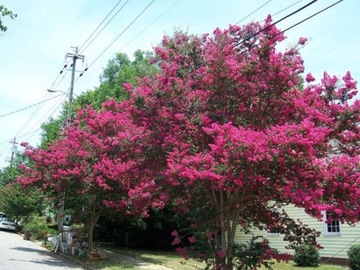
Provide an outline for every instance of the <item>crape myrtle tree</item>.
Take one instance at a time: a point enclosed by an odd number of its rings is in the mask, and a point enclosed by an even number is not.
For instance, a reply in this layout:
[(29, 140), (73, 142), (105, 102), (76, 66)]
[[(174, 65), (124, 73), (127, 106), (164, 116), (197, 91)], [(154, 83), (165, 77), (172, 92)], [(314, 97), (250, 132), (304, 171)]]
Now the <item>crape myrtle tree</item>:
[[(57, 202), (61, 201), (62, 194), (65, 193), (65, 210), (73, 213), (73, 220), (77, 222), (86, 221), (89, 233), (89, 249), (93, 248), (93, 229), (100, 215), (108, 214), (109, 206), (113, 206), (110, 201), (122, 201), (121, 190), (129, 192), (131, 184), (127, 185), (116, 178), (120, 167), (125, 165), (115, 168), (109, 168), (110, 164), (100, 165), (110, 158), (117, 159), (112, 162), (118, 166), (122, 159), (129, 159), (130, 155), (126, 157), (121, 155), (117, 148), (129, 155), (132, 151), (127, 146), (127, 136), (132, 137), (128, 140), (133, 142), (130, 146), (135, 147), (136, 134), (132, 132), (132, 128), (125, 124), (130, 118), (117, 113), (113, 116), (111, 106), (102, 108), (99, 104), (110, 98), (118, 101), (126, 98), (127, 94), (122, 85), (126, 80), (136, 84), (137, 78), (146, 75), (151, 78), (159, 69), (155, 66), (150, 66), (151, 53), (138, 50), (134, 53), (134, 60), (130, 61), (126, 54), (118, 53), (114, 59), (110, 60), (101, 77), (101, 85), (94, 90), (90, 90), (76, 97), (73, 103), (73, 113), (82, 109), (72, 127), (64, 129), (63, 124), (67, 110), (65, 106), (59, 119), (53, 119), (42, 125), (42, 139), (40, 148), (36, 149), (25, 143), (26, 150), (25, 154), (34, 162), (29, 165), (21, 166), (25, 174), (18, 180), (24, 187), (34, 186), (42, 189), (43, 193), (50, 201)], [(100, 168), (107, 168), (113, 173), (104, 178), (111, 179), (113, 185), (119, 187), (116, 191), (101, 182)], [(126, 213), (139, 214), (141, 203), (135, 202), (136, 211), (122, 211)], [(140, 217), (146, 216), (147, 212), (144, 207)], [(141, 184), (146, 189), (152, 185)], [(137, 191), (132, 190), (133, 194), (129, 198), (136, 195)], [(120, 206), (109, 208), (119, 210)], [(110, 194), (118, 196), (112, 199)], [(121, 145), (116, 146), (118, 140)], [(91, 108), (85, 104), (91, 104)], [(130, 173), (130, 169), (126, 170)]]
[(65, 192), (65, 202), (73, 209), (75, 218), (85, 221), (88, 232), (88, 252), (93, 251), (93, 231), (99, 217), (110, 209), (126, 214), (142, 217), (147, 217), (149, 208), (158, 209), (164, 207), (164, 199), (156, 198), (157, 193), (151, 192), (156, 188), (152, 176), (146, 177), (146, 163), (142, 167), (140, 158), (135, 164), (135, 156), (146, 150), (146, 133), (143, 127), (133, 124), (126, 112), (113, 112), (111, 105), (100, 112), (88, 107), (80, 111), (72, 126), (66, 130), (64, 136), (57, 139), (46, 149), (34, 148), (25, 144), (26, 149), (25, 153), (35, 164), (30, 167), (22, 166), (23, 174), (18, 178), (18, 182), (25, 186), (39, 186), (45, 193), (54, 195), (54, 199)]
[[(254, 22), (242, 27), (232, 26), (225, 30), (216, 29), (212, 36), (190, 36), (178, 32), (172, 37), (165, 37), (160, 45), (155, 48), (155, 62), (162, 70), (154, 79), (145, 78), (135, 87), (126, 84), (131, 99), (119, 105), (119, 111), (124, 110), (131, 112), (133, 119), (148, 130), (151, 144), (147, 152), (162, 165), (155, 180), (157, 186), (167, 187), (172, 204), (180, 211), (187, 213), (193, 225), (191, 230), (173, 232), (174, 240), (178, 250), (186, 257), (186, 249), (181, 245), (181, 241), (199, 246), (200, 255), (213, 269), (248, 269), (250, 262), (238, 255), (234, 240), (237, 229), (248, 233), (254, 228), (279, 231), (293, 245), (306, 242), (316, 245), (317, 232), (291, 218), (282, 208), (290, 204), (303, 209), (310, 215), (318, 219), (322, 218), (322, 211), (327, 211), (333, 218), (352, 223), (358, 221), (360, 212), (359, 203), (359, 117), (360, 101), (350, 101), (356, 93), (356, 83), (348, 72), (341, 80), (326, 73), (320, 83), (315, 83), (312, 74), (302, 75), (305, 69), (298, 49), (307, 41), (301, 37), (297, 45), (283, 52), (277, 51), (276, 46), (285, 39), (282, 32), (272, 25), (270, 16), (262, 26)], [(251, 269), (255, 269), (264, 259), (288, 259), (269, 247), (267, 239), (263, 239), (260, 246), (265, 248)]]
[(312, 75), (308, 73), (302, 80), (303, 63), (298, 50), (307, 40), (301, 38), (298, 45), (284, 52), (277, 51), (275, 46), (285, 39), (283, 33), (275, 27), (269, 17), (263, 26), (254, 22), (243, 27), (231, 26), (225, 30), (216, 29), (212, 36), (189, 36), (183, 33), (175, 33), (173, 37), (165, 37), (155, 51), (154, 65), (160, 69), (160, 73), (139, 80), (136, 86), (124, 84), (130, 99), (120, 102), (113, 100), (105, 102), (102, 110), (84, 109), (68, 132), (46, 150), (28, 148), (26, 154), (35, 162), (36, 166), (24, 169), (24, 175), (18, 179), (23, 184), (38, 184), (61, 191), (73, 190), (72, 196), (88, 195), (87, 207), (106, 209), (112, 208), (122, 213), (147, 216), (149, 208), (160, 208), (169, 205), (187, 217), (192, 226), (186, 230), (173, 231), (174, 245), (187, 258), (186, 249), (181, 244), (198, 246), (199, 255), (212, 269), (245, 269), (250, 266), (254, 269), (267, 258), (288, 259), (269, 247), (267, 240), (256, 239), (250, 242), (251, 247), (263, 247), (256, 262), (251, 264), (234, 243), (235, 234), (238, 229), (248, 234), (252, 228), (275, 230), (282, 233), (290, 243), (316, 243), (317, 232), (291, 218), (282, 210), (283, 206), (291, 204), (303, 209), (314, 218), (322, 219), (321, 211), (328, 211), (334, 219), (355, 223), (359, 216), (359, 102), (350, 100), (356, 93), (356, 85), (349, 72), (341, 80), (325, 73), (321, 82), (316, 84)]

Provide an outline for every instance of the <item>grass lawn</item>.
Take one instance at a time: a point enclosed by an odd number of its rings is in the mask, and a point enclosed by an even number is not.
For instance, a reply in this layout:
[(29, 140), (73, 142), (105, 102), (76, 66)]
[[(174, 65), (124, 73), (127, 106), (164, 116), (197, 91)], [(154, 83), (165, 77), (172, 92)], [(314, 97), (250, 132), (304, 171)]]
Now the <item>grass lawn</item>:
[[(192, 260), (184, 261), (182, 257), (175, 252), (160, 251), (148, 250), (135, 250), (129, 249), (111, 248), (112, 251), (134, 258), (160, 265), (168, 267), (175, 270), (197, 270), (205, 268), (205, 264)], [(89, 263), (93, 268), (101, 270), (141, 270), (141, 268), (132, 265), (126, 262), (119, 263), (115, 263), (109, 260), (102, 261), (97, 261)], [(291, 262), (287, 263), (277, 263), (273, 266), (274, 270), (314, 270), (312, 269), (321, 270), (345, 270), (349, 268), (343, 266), (333, 265), (321, 265), (318, 267), (297, 267)], [(265, 268), (261, 268), (261, 270), (265, 270)]]
[(133, 265), (126, 263), (117, 263), (107, 260), (103, 260), (105, 261), (100, 261), (87, 263), (87, 265), (91, 266), (93, 269), (104, 270), (144, 270), (138, 267), (134, 267)]
[[(203, 269), (206, 265), (191, 259), (186, 261), (176, 252), (166, 251), (144, 250), (137, 250), (117, 248), (107, 248), (107, 249), (130, 257), (149, 262), (155, 264), (165, 266), (175, 270), (179, 269), (184, 270), (196, 270)], [(121, 270), (125, 269), (130, 270), (136, 270), (141, 269), (135, 266), (131, 267), (128, 263), (120, 264), (116, 264), (108, 260), (103, 261), (99, 261), (90, 263), (91, 266), (97, 269), (106, 270)]]
[[(344, 270), (348, 269), (348, 268), (344, 266), (334, 265), (322, 264), (317, 267), (304, 267), (294, 266), (296, 265), (292, 262), (288, 262), (290, 263), (276, 263), (273, 267), (274, 270), (315, 270), (313, 269), (320, 270)], [(265, 268), (261, 268), (261, 270), (265, 270)]]

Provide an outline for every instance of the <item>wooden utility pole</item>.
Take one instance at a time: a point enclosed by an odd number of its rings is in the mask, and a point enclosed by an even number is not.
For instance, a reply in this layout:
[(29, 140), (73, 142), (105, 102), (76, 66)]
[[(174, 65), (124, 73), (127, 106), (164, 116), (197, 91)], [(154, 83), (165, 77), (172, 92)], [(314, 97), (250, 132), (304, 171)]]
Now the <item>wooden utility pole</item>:
[(11, 159), (10, 164), (10, 168), (12, 168), (13, 167), (14, 157), (16, 153), (17, 148), (16, 145), (17, 144), (19, 143), (16, 142), (16, 138), (14, 137), (15, 138), (11, 141), (9, 142), (13, 144), (12, 149)]
[[(67, 117), (66, 122), (66, 127), (70, 126), (72, 122), (72, 105), (74, 86), (74, 81), (76, 69), (76, 61), (79, 59), (83, 60), (84, 59), (84, 55), (79, 55), (78, 52), (78, 47), (73, 47), (71, 48), (75, 51), (72, 53), (67, 53), (66, 56), (68, 58), (72, 58), (72, 62), (71, 67), (72, 67), (71, 80), (70, 87), (69, 100)], [(58, 231), (62, 231), (64, 223), (64, 214), (65, 196), (65, 192), (63, 192), (63, 193), (60, 200), (60, 208), (58, 216)]]

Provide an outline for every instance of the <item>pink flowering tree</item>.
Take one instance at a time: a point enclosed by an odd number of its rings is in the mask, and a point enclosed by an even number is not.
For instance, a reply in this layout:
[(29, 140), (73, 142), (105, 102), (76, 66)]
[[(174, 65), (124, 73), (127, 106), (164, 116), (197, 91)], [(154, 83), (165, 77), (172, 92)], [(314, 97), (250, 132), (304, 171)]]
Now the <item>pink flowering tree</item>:
[[(243, 27), (231, 26), (226, 30), (216, 29), (212, 36), (206, 35), (200, 37), (177, 33), (172, 37), (165, 37), (160, 45), (155, 48), (155, 63), (162, 71), (152, 79), (144, 78), (136, 88), (126, 84), (131, 99), (126, 103), (132, 118), (149, 132), (149, 147), (147, 153), (158, 162), (156, 184), (167, 189), (172, 203), (176, 209), (187, 214), (192, 223), (192, 228), (185, 237), (181, 232), (173, 231), (174, 243), (178, 245), (178, 250), (186, 257), (186, 249), (180, 245), (181, 240), (186, 240), (187, 244), (203, 244), (200, 256), (216, 269), (232, 269), (247, 263), (236, 257), (235, 233), (240, 230), (249, 233), (252, 228), (276, 230), (284, 235), (284, 239), (293, 244), (306, 242), (315, 244), (318, 233), (288, 216), (282, 206), (291, 204), (303, 209), (313, 217), (321, 219), (323, 210), (329, 211), (334, 218), (353, 223), (358, 221), (360, 211), (358, 198), (359, 192), (359, 116), (360, 102), (351, 100), (356, 93), (356, 83), (348, 72), (341, 80), (325, 73), (321, 83), (315, 83), (312, 74), (303, 75), (304, 67), (298, 50), (307, 41), (302, 37), (296, 46), (283, 52), (277, 51), (276, 45), (285, 39), (281, 31), (271, 24), (269, 17), (263, 26), (253, 22)], [(258, 261), (273, 258), (288, 259), (270, 248), (265, 248)], [(269, 246), (265, 238), (262, 246)]]
[[(172, 37), (165, 37), (155, 51), (154, 64), (162, 70), (152, 78), (142, 78), (136, 87), (129, 84), (124, 85), (129, 94), (129, 100), (118, 103), (111, 101), (105, 103), (102, 112), (96, 112), (90, 108), (81, 111), (74, 124), (65, 135), (46, 149), (28, 149), (26, 153), (34, 162), (34, 166), (24, 168), (24, 175), (18, 179), (23, 184), (34, 184), (85, 199), (91, 229), (102, 210), (111, 208), (123, 213), (146, 216), (148, 208), (159, 208), (169, 205), (185, 216), (192, 225), (185, 231), (173, 231), (174, 244), (184, 257), (189, 256), (183, 243), (196, 246), (200, 257), (213, 269), (243, 269), (251, 264), (252, 269), (270, 258), (287, 260), (287, 256), (271, 248), (266, 239), (256, 239), (249, 242), (250, 253), (243, 253), (235, 243), (235, 235), (238, 230), (248, 233), (254, 228), (280, 231), (290, 244), (305, 243), (316, 243), (317, 232), (291, 218), (282, 208), (290, 204), (303, 209), (314, 218), (322, 219), (321, 211), (328, 211), (334, 218), (351, 223), (357, 222), (360, 215), (359, 201), (359, 116), (360, 102), (352, 100), (356, 93), (356, 83), (348, 72), (341, 80), (326, 73), (320, 83), (315, 83), (312, 74), (303, 75), (304, 67), (298, 50), (307, 40), (301, 37), (297, 46), (283, 52), (277, 51), (276, 46), (285, 39), (283, 33), (275, 27), (269, 17), (263, 26), (253, 22), (243, 27), (231, 26), (225, 30), (216, 29), (212, 36), (206, 35), (200, 37), (177, 33)], [(257, 250), (256, 263), (244, 260)]]
[(79, 112), (74, 124), (66, 130), (64, 135), (51, 144), (47, 149), (35, 148), (25, 144), (26, 149), (25, 153), (32, 162), (29, 166), (22, 165), (23, 174), (17, 179), (24, 187), (31, 186), (37, 186), (56, 202), (65, 194), (65, 209), (67, 204), (77, 211), (74, 215), (81, 220), (85, 220), (88, 230), (88, 251), (93, 251), (93, 231), (99, 216), (112, 210), (125, 215), (136, 215), (142, 217), (147, 217), (149, 208), (162, 208), (164, 204), (164, 199), (160, 200), (155, 198), (156, 190), (155, 184), (151, 177), (147, 177), (146, 169), (142, 170), (142, 162), (134, 157), (144, 151), (144, 146), (146, 133), (143, 128), (137, 126), (132, 123), (126, 112), (113, 111), (113, 101), (109, 101), (102, 111), (98, 112), (89, 107)]

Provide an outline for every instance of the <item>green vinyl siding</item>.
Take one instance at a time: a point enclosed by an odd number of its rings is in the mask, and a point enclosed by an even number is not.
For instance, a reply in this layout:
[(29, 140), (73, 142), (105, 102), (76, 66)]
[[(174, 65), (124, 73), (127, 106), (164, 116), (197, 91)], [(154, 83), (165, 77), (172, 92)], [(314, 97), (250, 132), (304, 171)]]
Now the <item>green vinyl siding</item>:
[[(315, 229), (321, 233), (317, 240), (319, 244), (324, 248), (320, 250), (321, 257), (334, 258), (348, 258), (346, 253), (349, 247), (353, 244), (360, 244), (360, 224), (356, 226), (351, 226), (347, 224), (340, 224), (340, 233), (330, 234), (326, 233), (326, 224), (311, 217), (303, 211), (304, 210), (293, 206), (286, 206), (284, 208), (292, 219), (298, 219), (302, 222), (310, 227)], [(280, 251), (293, 254), (293, 250), (285, 248), (288, 243), (283, 240), (283, 236), (280, 234), (275, 234), (269, 233), (264, 230), (259, 230), (255, 229), (251, 232), (255, 235), (260, 235), (265, 237), (270, 241), (270, 246), (279, 250)], [(247, 241), (251, 238), (251, 235), (246, 235), (242, 232), (239, 229), (234, 241), (238, 243), (243, 243)]]

